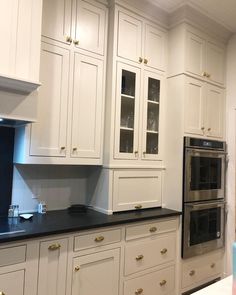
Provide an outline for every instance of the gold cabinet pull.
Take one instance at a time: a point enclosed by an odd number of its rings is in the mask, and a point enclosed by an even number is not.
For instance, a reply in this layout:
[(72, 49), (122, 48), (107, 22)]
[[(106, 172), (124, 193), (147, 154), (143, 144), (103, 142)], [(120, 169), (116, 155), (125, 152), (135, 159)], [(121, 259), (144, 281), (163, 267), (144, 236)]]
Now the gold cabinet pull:
[(48, 248), (48, 250), (53, 251), (58, 249), (62, 246), (58, 243), (57, 243), (50, 245)]
[(201, 127), (201, 130), (204, 131), (205, 129), (205, 127)]
[(195, 274), (195, 270), (191, 270), (189, 273), (190, 276), (194, 276)]
[(74, 45), (79, 45), (79, 40), (75, 40), (73, 41)]
[(74, 152), (78, 151), (77, 150), (77, 147), (75, 147), (71, 150)]
[(135, 156), (138, 156), (138, 150), (137, 150), (134, 152)]
[(71, 45), (72, 41), (72, 38), (69, 36), (66, 37), (66, 42), (70, 43)]
[(76, 266), (74, 270), (76, 271), (74, 272), (78, 272), (80, 270), (80, 266)]
[(94, 241), (97, 242), (101, 242), (105, 239), (104, 236), (99, 236), (95, 238)]
[(145, 57), (144, 62), (145, 65), (146, 63), (147, 65), (148, 61)]
[(63, 145), (60, 149), (63, 151), (65, 151), (66, 147), (64, 146)]
[(166, 280), (162, 280), (160, 283), (160, 286), (162, 286), (166, 285), (167, 281)]
[(215, 268), (215, 263), (212, 263), (211, 266), (211, 268)]
[(5, 293), (0, 291), (0, 295), (7, 295)]
[(143, 58), (141, 57), (139, 57), (139, 63), (142, 63), (143, 62)]
[(152, 227), (148, 230), (152, 233), (153, 233), (157, 231), (157, 227), (153, 226), (155, 227)]
[(163, 255), (166, 254), (168, 250), (165, 248), (164, 248), (159, 252)]
[(136, 256), (135, 260), (136, 259), (138, 261), (142, 260), (144, 257), (141, 253), (140, 255)]
[(143, 293), (143, 289), (141, 288), (140, 288), (135, 291), (135, 295), (139, 295)]
[(206, 73), (206, 77), (209, 78), (212, 76), (208, 73)]
[(142, 209), (142, 205), (140, 204), (139, 204), (135, 206), (135, 209)]
[(208, 128), (208, 131), (211, 131), (211, 128)]
[(202, 76), (205, 77), (207, 76), (207, 73), (206, 72), (202, 72)]

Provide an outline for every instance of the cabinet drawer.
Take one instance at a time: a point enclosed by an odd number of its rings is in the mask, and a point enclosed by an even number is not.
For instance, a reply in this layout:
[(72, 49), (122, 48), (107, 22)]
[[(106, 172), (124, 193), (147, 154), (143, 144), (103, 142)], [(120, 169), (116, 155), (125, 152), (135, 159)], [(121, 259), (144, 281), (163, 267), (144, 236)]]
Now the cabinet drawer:
[(158, 221), (141, 225), (133, 226), (128, 226), (126, 229), (126, 238), (127, 242), (129, 240), (146, 237), (164, 233), (174, 231), (176, 231), (177, 227), (177, 225), (176, 220), (169, 220), (165, 221)]
[(222, 257), (222, 253), (220, 252), (208, 255), (204, 255), (203, 257), (197, 257), (188, 261), (184, 261), (183, 263), (182, 278), (182, 288), (185, 288), (191, 285), (206, 279), (214, 276), (222, 272), (223, 263)]
[(25, 270), (21, 270), (17, 271), (6, 273), (0, 275), (0, 292), (1, 294), (10, 295), (23, 295), (24, 293), (24, 286), (25, 274)]
[(117, 211), (137, 209), (161, 206), (162, 188), (161, 175), (162, 177), (161, 171), (131, 170), (127, 170), (123, 171), (119, 170), (120, 171), (114, 171), (113, 190), (113, 211)]
[(175, 257), (176, 248), (175, 243), (175, 235), (170, 235), (159, 238), (153, 239), (149, 239), (143, 242), (133, 243), (126, 246), (125, 251), (125, 275), (129, 275), (136, 272), (165, 263), (172, 261)]
[(99, 232), (95, 232), (88, 234), (76, 236), (74, 240), (74, 251), (84, 250), (85, 249), (100, 246), (118, 242), (121, 240), (121, 229), (114, 229), (116, 230), (111, 230)]
[(174, 266), (171, 266), (171, 267), (155, 272), (134, 279), (128, 280), (124, 282), (124, 295), (136, 295), (140, 294), (147, 295), (151, 295), (172, 294), (173, 291), (174, 293), (175, 283), (175, 273)]
[(0, 249), (0, 267), (25, 262), (26, 258), (26, 245), (22, 245), (22, 246), (11, 247)]

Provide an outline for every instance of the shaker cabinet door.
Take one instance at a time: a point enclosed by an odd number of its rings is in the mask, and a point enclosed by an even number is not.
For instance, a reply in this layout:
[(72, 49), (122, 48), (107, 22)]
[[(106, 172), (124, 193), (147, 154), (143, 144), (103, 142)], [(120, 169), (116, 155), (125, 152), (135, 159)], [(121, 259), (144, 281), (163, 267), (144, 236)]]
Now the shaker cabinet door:
[(24, 284), (25, 278), (25, 270), (17, 270), (19, 271), (14, 271), (2, 274), (0, 274), (0, 294), (11, 295), (24, 295), (24, 288), (25, 282)]

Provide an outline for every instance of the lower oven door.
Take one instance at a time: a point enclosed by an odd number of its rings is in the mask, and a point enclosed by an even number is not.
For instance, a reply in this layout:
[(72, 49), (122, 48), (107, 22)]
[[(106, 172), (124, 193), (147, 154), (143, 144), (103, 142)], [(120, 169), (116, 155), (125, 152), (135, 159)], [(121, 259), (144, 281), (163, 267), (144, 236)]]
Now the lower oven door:
[(183, 222), (182, 245), (182, 257), (187, 258), (198, 255), (206, 253), (223, 247), (225, 238), (225, 202), (221, 201), (217, 201), (213, 202), (189, 203), (185, 203), (184, 208)]

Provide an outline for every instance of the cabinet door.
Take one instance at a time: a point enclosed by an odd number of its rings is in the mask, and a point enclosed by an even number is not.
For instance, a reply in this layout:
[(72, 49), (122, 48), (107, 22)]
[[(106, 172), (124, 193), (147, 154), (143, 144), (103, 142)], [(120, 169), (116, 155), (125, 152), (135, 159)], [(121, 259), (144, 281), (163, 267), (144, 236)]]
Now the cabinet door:
[(206, 105), (205, 120), (206, 134), (207, 136), (212, 137), (222, 138), (223, 136), (224, 120), (225, 101), (224, 103), (224, 92), (222, 89), (215, 86), (209, 84), (208, 86), (207, 84)]
[(118, 287), (119, 279), (119, 249), (110, 250), (97, 253), (74, 258), (73, 267), (72, 294), (73, 295), (118, 295), (119, 291), (119, 285)]
[(128, 15), (121, 12), (119, 12), (118, 35), (118, 41), (117, 39), (118, 45), (118, 49), (117, 55), (124, 58), (137, 62), (139, 62), (139, 58), (143, 57), (142, 56), (142, 22), (139, 20), (133, 17)]
[(142, 147), (141, 151), (142, 155), (142, 159), (147, 160), (154, 160), (158, 159), (159, 149), (159, 133), (160, 103), (160, 96), (161, 90), (162, 84), (161, 86), (162, 81), (160, 76), (156, 74), (151, 72), (145, 71), (144, 74), (144, 86), (143, 105), (140, 111), (140, 116), (143, 115), (142, 130)]
[(204, 88), (205, 83), (195, 79), (188, 78), (187, 77), (185, 86), (184, 117), (184, 129), (186, 133), (194, 134), (199, 135), (203, 135), (204, 133), (205, 128), (204, 123), (205, 93), (205, 86)]
[(96, 6), (82, 0), (77, 0), (76, 22), (75, 27), (75, 39), (78, 43), (78, 45), (75, 41), (75, 46), (89, 51), (103, 55), (104, 54), (105, 34), (106, 13), (105, 9)]
[(74, 54), (74, 72), (73, 95), (72, 125), (71, 157), (95, 158), (99, 158), (101, 155), (102, 131), (103, 123), (103, 101), (104, 103), (103, 95), (103, 61), (76, 53)]
[(197, 35), (193, 34), (193, 33), (188, 31), (187, 34), (186, 60), (186, 71), (196, 75), (201, 76), (203, 75), (204, 71), (206, 71), (205, 66), (206, 68), (206, 63), (205, 59), (206, 55), (206, 43), (204, 39)]
[(144, 54), (145, 61), (144, 59), (145, 64), (150, 67), (155, 68), (162, 71), (165, 71), (166, 65), (166, 34), (162, 31), (151, 25), (147, 24), (146, 23), (145, 32)]
[(68, 98), (69, 63), (69, 51), (65, 49), (44, 43), (42, 43), (41, 54), (41, 63), (40, 78), (42, 85), (39, 91), (38, 106), (38, 120), (36, 123), (32, 124), (31, 131), (30, 155), (41, 156), (50, 156), (65, 157), (66, 151), (66, 138)]
[(71, 37), (71, 26), (72, 4), (72, 0), (43, 0), (43, 14), (42, 31), (42, 35), (44, 36), (60, 42), (70, 44), (70, 42), (67, 42), (67, 37)]
[(68, 240), (66, 239), (62, 239), (58, 240), (41, 242), (40, 246), (39, 263), (38, 286), (37, 295), (42, 295), (40, 294), (49, 295), (65, 295), (66, 289), (67, 262), (67, 258)]
[(222, 84), (224, 84), (225, 72), (225, 49), (211, 42), (207, 42), (207, 55), (206, 60), (207, 64), (206, 66), (206, 70), (209, 75), (209, 80)]
[(25, 270), (19, 270), (17, 271), (9, 272), (5, 274), (0, 274), (0, 294), (11, 295), (24, 295), (24, 288), (25, 274)]
[(139, 154), (138, 149), (139, 118), (139, 111), (140, 89), (140, 69), (127, 65), (123, 64), (117, 64), (117, 82), (116, 107), (115, 130), (115, 158), (130, 159), (138, 159)]

